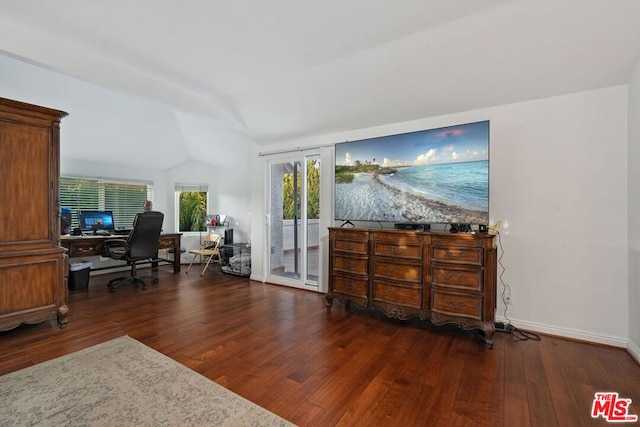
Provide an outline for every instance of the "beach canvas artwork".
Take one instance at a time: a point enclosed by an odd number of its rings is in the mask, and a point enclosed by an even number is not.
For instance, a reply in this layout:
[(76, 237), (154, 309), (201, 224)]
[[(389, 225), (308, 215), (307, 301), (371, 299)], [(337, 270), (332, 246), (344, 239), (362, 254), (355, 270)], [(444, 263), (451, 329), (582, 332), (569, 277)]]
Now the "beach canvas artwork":
[(339, 220), (429, 224), (442, 223), (488, 224), (489, 218), (489, 121), (478, 122), (336, 144), (335, 151), (335, 219)]

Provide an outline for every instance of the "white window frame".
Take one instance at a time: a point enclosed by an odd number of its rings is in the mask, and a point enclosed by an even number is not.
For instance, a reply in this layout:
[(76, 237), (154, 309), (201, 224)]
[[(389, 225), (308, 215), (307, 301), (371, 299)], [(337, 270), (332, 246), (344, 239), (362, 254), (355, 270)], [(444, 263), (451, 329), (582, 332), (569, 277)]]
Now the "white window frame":
[(180, 231), (180, 194), (183, 192), (202, 192), (206, 193), (206, 204), (205, 215), (209, 212), (210, 200), (209, 185), (205, 183), (175, 183), (174, 202), (174, 213), (175, 223), (174, 223), (176, 232), (181, 233), (184, 235), (197, 235), (202, 233), (204, 231)]

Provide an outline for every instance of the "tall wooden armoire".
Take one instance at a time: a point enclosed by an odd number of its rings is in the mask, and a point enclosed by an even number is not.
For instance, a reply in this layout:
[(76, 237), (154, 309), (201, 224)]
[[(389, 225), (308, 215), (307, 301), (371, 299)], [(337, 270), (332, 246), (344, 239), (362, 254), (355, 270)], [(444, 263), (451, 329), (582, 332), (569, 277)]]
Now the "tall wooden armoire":
[(38, 323), (56, 314), (59, 327), (66, 326), (68, 309), (66, 305), (66, 255), (60, 244), (59, 219), (59, 175), (60, 149), (59, 128), (62, 117), (67, 116), (65, 112), (0, 98), (0, 330), (7, 330), (24, 323)]

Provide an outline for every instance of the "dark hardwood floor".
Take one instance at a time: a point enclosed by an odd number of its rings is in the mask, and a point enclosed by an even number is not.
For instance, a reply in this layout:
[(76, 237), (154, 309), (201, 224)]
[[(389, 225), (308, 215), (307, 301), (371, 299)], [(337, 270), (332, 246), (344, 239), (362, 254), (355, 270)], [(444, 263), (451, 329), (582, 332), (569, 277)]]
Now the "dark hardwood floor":
[(487, 350), (468, 333), (448, 328), (436, 328), (416, 322), (401, 322), (348, 310), (336, 300), (330, 313), (326, 311), (322, 294), (259, 283), (213, 271), (201, 278), (196, 271), (174, 275), (168, 267), (160, 267), (160, 283), (145, 291), (127, 285), (110, 294), (105, 287), (110, 275), (92, 276), (88, 290), (69, 293), (69, 327), (59, 330), (54, 319), (0, 333), (0, 374), (5, 374), (124, 335), (132, 337), (286, 419), (301, 426), (365, 425), (430, 426), (560, 426), (607, 425), (604, 419), (593, 420), (590, 415), (595, 391), (613, 391), (634, 401), (629, 412), (640, 416), (640, 368), (624, 350), (543, 336), (541, 341), (518, 341), (508, 334), (496, 333), (494, 350)]

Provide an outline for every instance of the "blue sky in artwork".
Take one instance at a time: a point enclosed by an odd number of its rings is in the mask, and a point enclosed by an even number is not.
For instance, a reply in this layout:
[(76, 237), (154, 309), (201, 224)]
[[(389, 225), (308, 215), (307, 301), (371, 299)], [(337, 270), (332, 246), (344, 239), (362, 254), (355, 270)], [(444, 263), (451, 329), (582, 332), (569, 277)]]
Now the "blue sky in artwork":
[(454, 163), (484, 160), (489, 160), (489, 121), (484, 121), (440, 128), (354, 141), (336, 144), (335, 150), (336, 156), (336, 165), (352, 165), (357, 161), (363, 163), (368, 162), (385, 166), (401, 166)]

